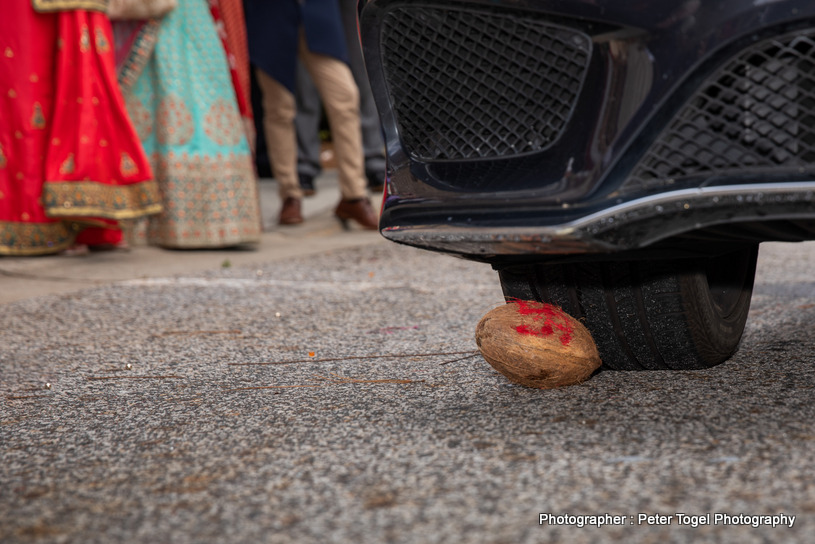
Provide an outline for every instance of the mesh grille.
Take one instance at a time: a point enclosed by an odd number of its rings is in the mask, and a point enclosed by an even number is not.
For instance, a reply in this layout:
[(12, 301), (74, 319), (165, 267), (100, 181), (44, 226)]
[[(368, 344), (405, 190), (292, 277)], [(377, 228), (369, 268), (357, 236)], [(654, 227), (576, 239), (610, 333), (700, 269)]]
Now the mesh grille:
[(742, 52), (706, 81), (641, 160), (625, 185), (626, 189), (644, 189), (663, 186), (683, 177), (753, 173), (807, 173), (815, 170), (815, 31), (807, 31), (761, 42)]
[(382, 32), (385, 75), (402, 142), (412, 155), (424, 160), (504, 157), (544, 149), (559, 137), (571, 113), (585, 75), (591, 47), (590, 39), (583, 34), (543, 22), (534, 15), (521, 16), (495, 12), (426, 6), (392, 8), (385, 17)]

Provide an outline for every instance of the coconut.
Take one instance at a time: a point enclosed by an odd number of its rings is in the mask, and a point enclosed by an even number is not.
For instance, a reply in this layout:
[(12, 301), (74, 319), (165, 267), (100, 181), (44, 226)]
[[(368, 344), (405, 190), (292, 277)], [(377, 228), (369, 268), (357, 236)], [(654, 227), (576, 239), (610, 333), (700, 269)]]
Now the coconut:
[(484, 359), (510, 380), (525, 386), (546, 389), (576, 384), (588, 379), (602, 363), (593, 338), (585, 326), (558, 307), (544, 303), (529, 301), (516, 301), (496, 308), (485, 314), (476, 327), (476, 342)]

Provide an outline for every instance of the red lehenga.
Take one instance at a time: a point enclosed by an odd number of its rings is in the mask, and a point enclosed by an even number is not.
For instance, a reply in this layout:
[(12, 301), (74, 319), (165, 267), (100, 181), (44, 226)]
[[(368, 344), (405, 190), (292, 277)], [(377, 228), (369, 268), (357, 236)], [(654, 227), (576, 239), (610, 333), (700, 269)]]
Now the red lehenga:
[(29, 0), (11, 0), (5, 3), (0, 23), (0, 255), (32, 255), (58, 252), (76, 243), (93, 245), (115, 243), (122, 239), (119, 221), (156, 213), (161, 209), (159, 190), (138, 137), (128, 116), (115, 74), (111, 25), (106, 15), (100, 12), (76, 10), (36, 13)]

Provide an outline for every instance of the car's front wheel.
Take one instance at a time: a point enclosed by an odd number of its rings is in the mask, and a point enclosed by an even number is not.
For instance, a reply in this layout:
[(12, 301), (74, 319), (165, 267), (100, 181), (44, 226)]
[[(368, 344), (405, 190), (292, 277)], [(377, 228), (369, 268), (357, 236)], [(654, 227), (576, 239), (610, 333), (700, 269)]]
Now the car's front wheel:
[(506, 299), (536, 300), (557, 305), (572, 316), (581, 320), (593, 335), (605, 367), (620, 370), (667, 369), (681, 370), (707, 368), (722, 363), (736, 351), (746, 322), (754, 280), (758, 246), (754, 245), (715, 257), (668, 260), (646, 260), (557, 264), (537, 264), (505, 268), (498, 271)]

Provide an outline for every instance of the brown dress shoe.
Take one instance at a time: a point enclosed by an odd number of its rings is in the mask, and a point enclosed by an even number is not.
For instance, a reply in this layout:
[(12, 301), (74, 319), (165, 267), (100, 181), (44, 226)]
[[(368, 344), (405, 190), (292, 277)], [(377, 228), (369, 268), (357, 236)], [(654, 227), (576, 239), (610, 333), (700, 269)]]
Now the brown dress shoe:
[(366, 198), (349, 200), (344, 199), (340, 201), (335, 210), (335, 214), (347, 230), (348, 226), (348, 220), (351, 219), (355, 221), (364, 228), (370, 230), (374, 230), (378, 229), (378, 218), (371, 205), (370, 201)]
[(290, 225), (302, 223), (303, 219), (301, 211), (301, 200), (293, 197), (287, 197), (283, 203), (279, 218), (279, 225)]

